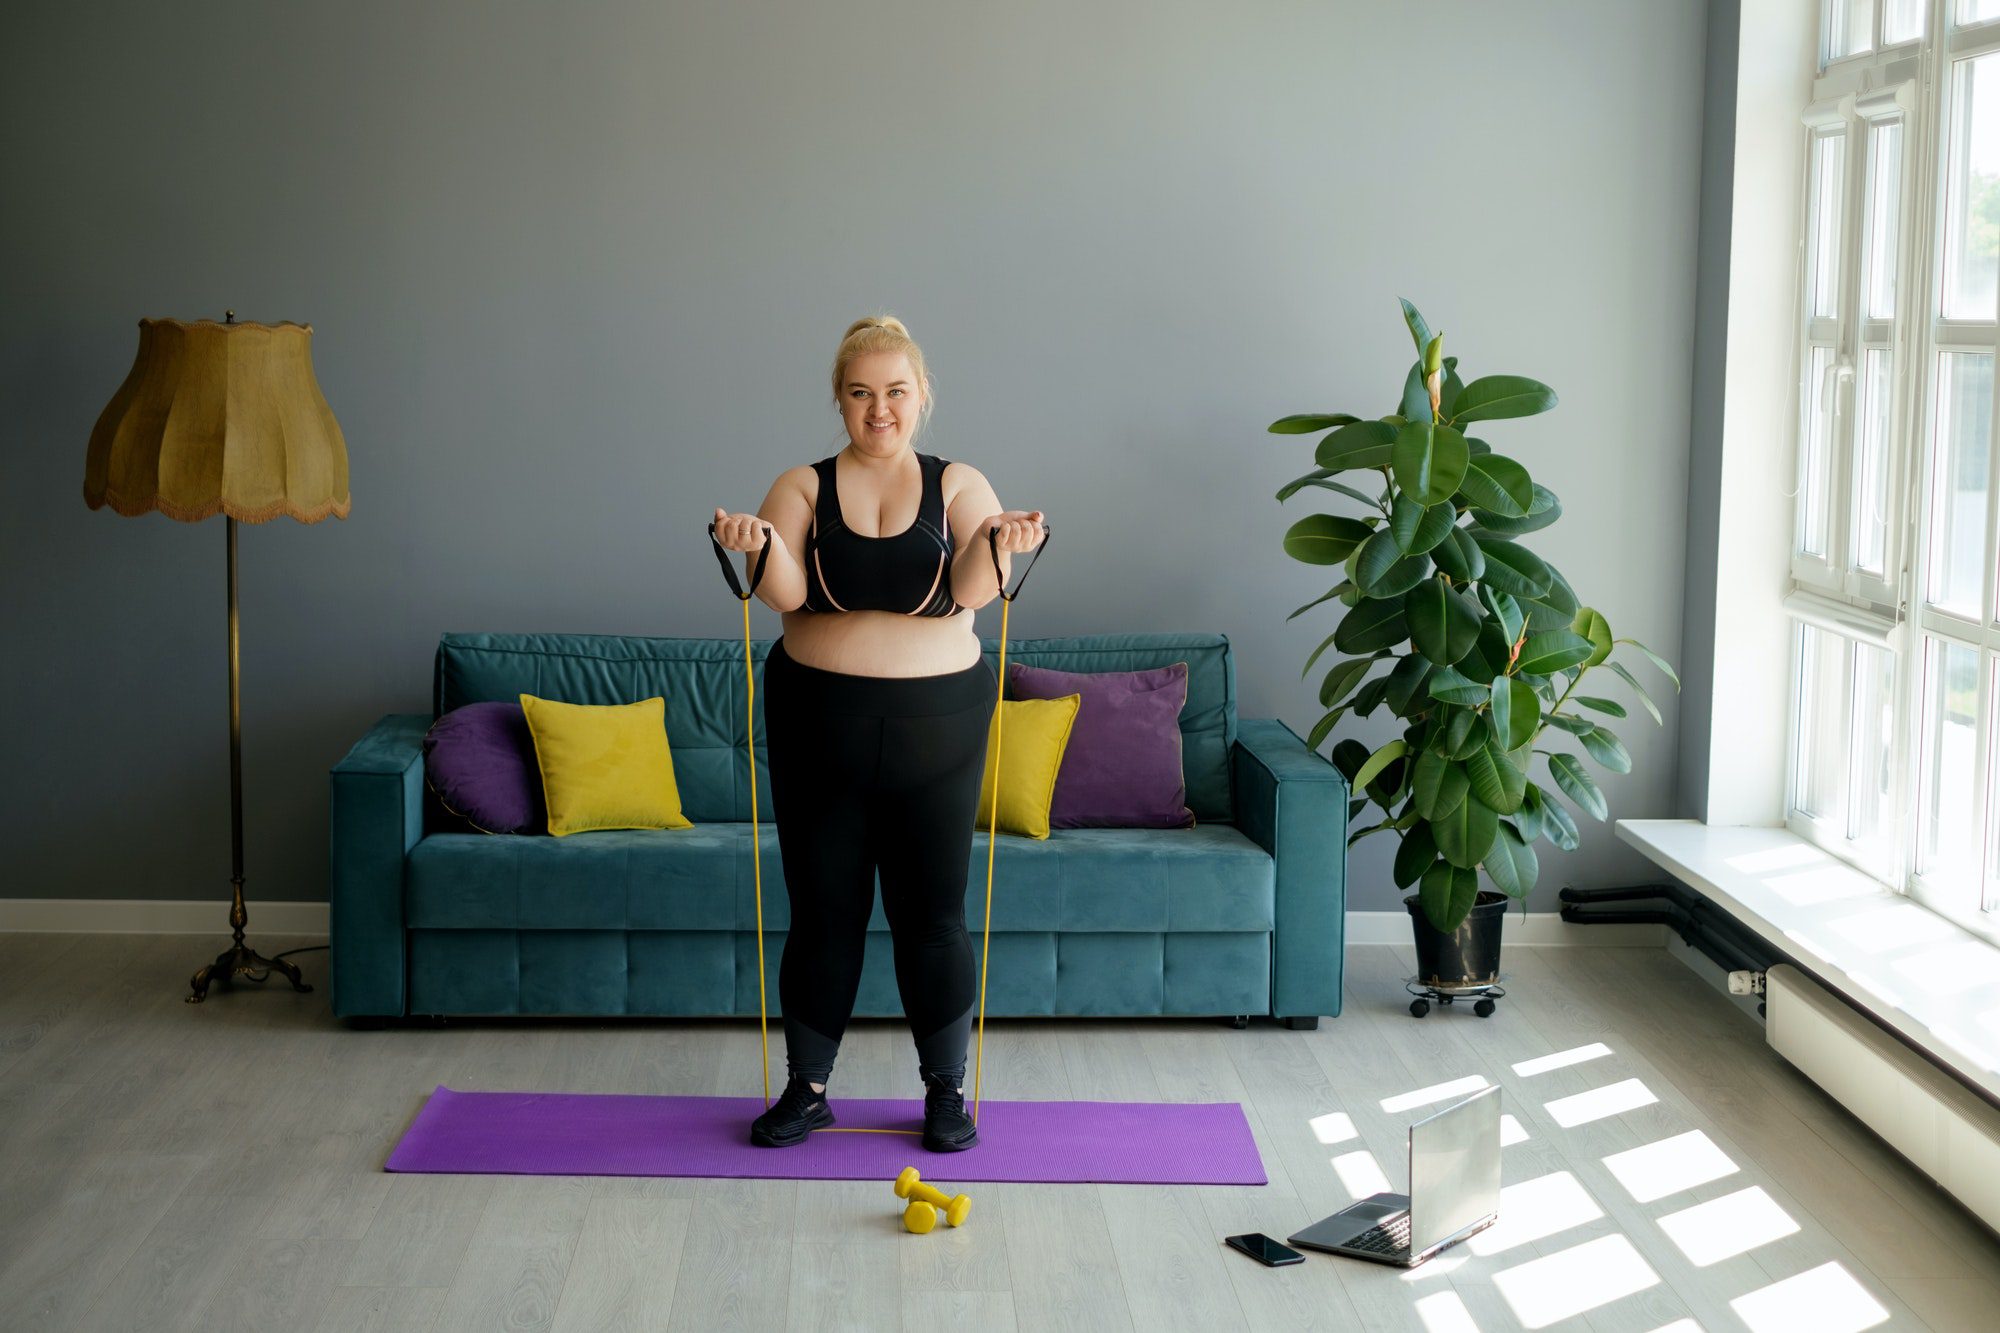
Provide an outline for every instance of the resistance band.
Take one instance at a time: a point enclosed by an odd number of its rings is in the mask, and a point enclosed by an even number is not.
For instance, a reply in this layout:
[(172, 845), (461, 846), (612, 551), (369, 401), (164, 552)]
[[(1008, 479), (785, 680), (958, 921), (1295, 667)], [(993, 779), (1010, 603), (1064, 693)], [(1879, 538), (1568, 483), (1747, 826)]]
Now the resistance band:
[[(754, 748), (754, 676), (750, 635), (749, 603), (763, 577), (773, 530), (764, 524), (765, 542), (759, 552), (747, 591), (742, 587), (728, 553), (715, 536), (715, 523), (709, 522), (708, 533), (722, 572), (743, 608), (746, 681), (746, 747), (749, 753), (752, 800), (753, 854), (758, 950), (761, 1061), (766, 1109), (771, 1103), (761, 895), (761, 857)], [(1006, 591), (997, 548), (997, 529), (988, 529), (990, 548), (1003, 607), (999, 654), (999, 690), (994, 717), (993, 796), (989, 818), (986, 908), (983, 933), (978, 1010), (978, 1030), (972, 1122), (976, 1128), (983, 1066), (983, 1023), (997, 821), (999, 766), (1002, 732), (1008, 612), (1047, 543), (1051, 528), (1044, 520), (1041, 539), (1011, 594)], [(921, 1134), (918, 1130), (829, 1127), (815, 1132), (867, 1132)]]

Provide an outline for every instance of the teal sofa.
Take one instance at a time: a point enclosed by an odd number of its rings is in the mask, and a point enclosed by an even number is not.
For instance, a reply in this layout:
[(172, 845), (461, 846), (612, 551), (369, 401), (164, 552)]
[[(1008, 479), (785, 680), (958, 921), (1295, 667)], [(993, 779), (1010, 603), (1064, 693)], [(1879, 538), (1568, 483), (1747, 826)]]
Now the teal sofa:
[[(738, 1016), (758, 1014), (758, 942), (742, 639), (451, 632), (436, 650), (431, 713), (384, 715), (332, 769), (330, 777), (330, 963), (333, 1012), (356, 1026), (453, 1015)], [(1189, 663), (1189, 697), (1180, 718), (1191, 829), (1055, 829), (1046, 841), (1002, 833), (996, 848), (986, 1012), (989, 1016), (1222, 1016), (1241, 1026), (1258, 1014), (1304, 1029), (1341, 1010), (1348, 787), (1341, 773), (1281, 721), (1237, 719), (1233, 650), (1223, 635), (1156, 633), (1010, 641), (1008, 660), (1072, 671), (1115, 671)], [(515, 699), (519, 693), (601, 705), (661, 696), (688, 829), (594, 831), (562, 837), (459, 832), (426, 786), (421, 741), (436, 716), (469, 702)], [(756, 733), (766, 1012), (781, 1014), (777, 977), (789, 916), (767, 778), (760, 705)], [(889, 933), (877, 896), (855, 1015), (901, 1016)], [(965, 912), (976, 947), (982, 943), (988, 834), (975, 832)], [(752, 640), (754, 670), (760, 681), (770, 641)], [(998, 669), (998, 639), (987, 639), (987, 664)]]

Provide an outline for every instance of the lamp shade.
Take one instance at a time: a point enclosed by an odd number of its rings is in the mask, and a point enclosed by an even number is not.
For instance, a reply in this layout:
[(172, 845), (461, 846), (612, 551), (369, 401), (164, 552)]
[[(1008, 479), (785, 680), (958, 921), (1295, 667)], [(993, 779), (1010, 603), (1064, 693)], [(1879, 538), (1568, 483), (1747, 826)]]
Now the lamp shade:
[(316, 382), (310, 357), (310, 325), (141, 319), (138, 355), (125, 380), (99, 417), (89, 441), (83, 494), (88, 506), (134, 516), (155, 509), (175, 520), (197, 521), (219, 512), (255, 524), (285, 515), (309, 523), (349, 514), (348, 468), (344, 437)]

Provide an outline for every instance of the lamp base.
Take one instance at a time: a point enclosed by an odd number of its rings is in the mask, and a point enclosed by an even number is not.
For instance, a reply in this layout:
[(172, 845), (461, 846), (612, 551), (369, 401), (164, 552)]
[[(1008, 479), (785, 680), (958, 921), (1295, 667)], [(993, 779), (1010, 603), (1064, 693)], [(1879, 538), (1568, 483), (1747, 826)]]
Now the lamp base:
[(250, 980), (262, 982), (274, 968), (289, 979), (295, 992), (310, 993), (314, 987), (304, 982), (297, 966), (281, 959), (269, 961), (241, 942), (240, 934), (235, 944), (193, 975), (190, 982), (192, 993), (183, 1000), (187, 1003), (202, 1003), (212, 980), (229, 986), (237, 977), (248, 976)]

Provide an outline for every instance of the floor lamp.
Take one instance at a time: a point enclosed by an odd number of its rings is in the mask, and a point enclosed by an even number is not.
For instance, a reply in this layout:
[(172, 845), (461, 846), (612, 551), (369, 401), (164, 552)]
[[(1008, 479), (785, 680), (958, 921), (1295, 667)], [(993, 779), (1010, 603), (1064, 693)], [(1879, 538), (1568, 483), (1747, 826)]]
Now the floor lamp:
[(237, 526), (287, 515), (305, 523), (348, 516), (350, 505), (345, 439), (317, 384), (310, 359), (310, 325), (236, 323), (230, 310), (224, 322), (141, 319), (138, 354), (128, 375), (100, 416), (89, 439), (84, 494), (87, 505), (134, 517), (156, 509), (169, 518), (193, 523), (220, 512), (225, 516), (227, 563), (228, 695), (232, 832), (233, 946), (193, 974), (188, 1003), (201, 1003), (211, 982), (227, 984), (240, 975), (262, 982), (274, 967), (289, 978), (296, 992), (310, 992), (294, 963), (265, 959), (245, 945), (245, 926), (237, 579)]

